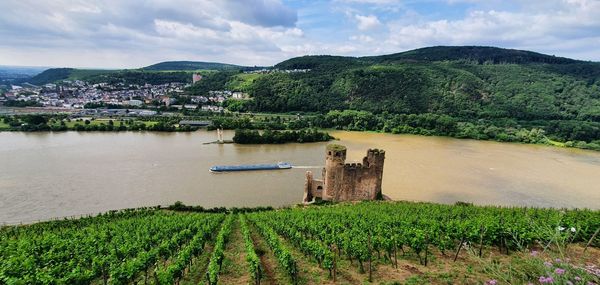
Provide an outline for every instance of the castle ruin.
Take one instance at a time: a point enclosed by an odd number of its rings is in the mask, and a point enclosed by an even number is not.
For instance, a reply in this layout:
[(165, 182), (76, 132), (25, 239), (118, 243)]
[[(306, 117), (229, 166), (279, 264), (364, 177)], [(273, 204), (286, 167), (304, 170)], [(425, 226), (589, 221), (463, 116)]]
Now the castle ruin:
[(381, 187), (382, 183), (383, 168), (385, 156), (385, 151), (376, 149), (369, 149), (362, 163), (346, 163), (346, 147), (341, 145), (331, 144), (326, 147), (326, 161), (325, 166), (322, 171), (323, 180), (314, 179), (311, 171), (307, 171), (304, 192), (303, 203), (310, 203), (318, 199), (330, 201), (345, 201), (368, 200), (374, 200), (383, 198)]

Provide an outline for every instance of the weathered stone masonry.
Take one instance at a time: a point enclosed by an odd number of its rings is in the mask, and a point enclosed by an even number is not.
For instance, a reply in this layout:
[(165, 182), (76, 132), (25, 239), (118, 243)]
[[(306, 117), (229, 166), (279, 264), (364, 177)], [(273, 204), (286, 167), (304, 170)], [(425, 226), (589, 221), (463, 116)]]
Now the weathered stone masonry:
[(364, 157), (362, 163), (346, 163), (346, 146), (332, 144), (327, 146), (326, 151), (326, 161), (322, 176), (323, 180), (314, 179), (312, 172), (308, 171), (306, 177), (303, 203), (311, 203), (316, 198), (324, 200), (333, 201), (373, 200), (382, 198), (381, 189), (385, 151), (376, 149), (368, 149), (366, 158)]

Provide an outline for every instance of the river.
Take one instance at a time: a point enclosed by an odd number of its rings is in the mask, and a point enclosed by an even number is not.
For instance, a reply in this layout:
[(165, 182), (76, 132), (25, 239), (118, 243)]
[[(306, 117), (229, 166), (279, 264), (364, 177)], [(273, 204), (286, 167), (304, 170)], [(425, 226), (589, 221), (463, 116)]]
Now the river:
[[(220, 164), (263, 163), (286, 161), (298, 166), (314, 166), (318, 178), (324, 163), (324, 151), (326, 143), (271, 145), (219, 145), (202, 143), (216, 140), (216, 132), (199, 131), (191, 133), (138, 133), (134, 132), (106, 133), (51, 132), (40, 133), (0, 132), (0, 223), (29, 222), (67, 216), (98, 213), (113, 209), (170, 204), (178, 200), (188, 204), (208, 207), (221, 206), (283, 206), (301, 202), (306, 168), (276, 171), (215, 174), (208, 171), (210, 166)], [(448, 203), (463, 201), (478, 204), (600, 208), (600, 152), (542, 146), (501, 143), (436, 137), (336, 131), (330, 133), (348, 148), (348, 161), (360, 161), (368, 148), (380, 148), (387, 151), (383, 178), (383, 193), (396, 200), (426, 201)], [(225, 137), (230, 138), (234, 133), (225, 131)]]

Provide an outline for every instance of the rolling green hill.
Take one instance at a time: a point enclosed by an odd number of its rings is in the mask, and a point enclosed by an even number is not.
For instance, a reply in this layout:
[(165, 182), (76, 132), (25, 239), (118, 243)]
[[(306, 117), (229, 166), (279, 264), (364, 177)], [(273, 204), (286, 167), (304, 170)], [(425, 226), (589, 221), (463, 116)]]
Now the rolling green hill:
[(581, 61), (566, 58), (547, 55), (529, 51), (481, 46), (436, 46), (430, 47), (422, 48), (405, 52), (387, 55), (367, 57), (362, 57), (361, 59), (380, 63), (383, 62), (391, 62), (412, 60), (415, 61), (448, 61), (465, 60), (480, 63), (491, 63), (495, 64), (510, 63), (522, 64), (535, 63), (562, 64), (576, 63)]
[[(242, 86), (255, 98), (251, 110), (276, 112), (299, 111), (327, 111), (337, 109), (349, 109), (362, 110), (378, 113), (415, 114), (428, 113), (445, 114), (457, 117), (482, 118), (509, 118), (521, 120), (546, 120), (555, 119), (600, 121), (600, 63), (579, 61), (531, 52), (487, 47), (430, 47), (396, 54), (371, 57), (307, 56), (289, 59), (276, 65), (278, 69), (312, 69), (306, 73), (273, 73), (255, 77), (250, 81), (240, 83), (240, 76), (233, 74), (226, 78), (222, 75), (209, 78), (201, 84), (217, 88)], [(191, 89), (193, 93), (207, 91)]]
[(163, 71), (178, 70), (247, 70), (261, 68), (259, 67), (249, 67), (237, 65), (221, 63), (211, 62), (182, 61), (168, 61), (151, 65), (142, 69), (147, 70)]
[(139, 69), (108, 70), (100, 69), (50, 68), (31, 78), (23, 80), (35, 85), (40, 85), (65, 80), (83, 80), (93, 83), (104, 82), (113, 83), (122, 82), (128, 84), (135, 84), (154, 83), (158, 84), (172, 82), (191, 82), (191, 72), (199, 72), (206, 75), (212, 73), (222, 71), (235, 72), (259, 69), (263, 67), (249, 67), (229, 64), (209, 62), (177, 61), (171, 61), (169, 62), (163, 62)]
[(52, 68), (46, 70), (35, 76), (26, 81), (30, 83), (36, 85), (41, 85), (61, 80), (66, 80), (74, 69), (70, 68)]
[[(327, 126), (355, 130), (366, 130), (412, 132), (474, 138), (504, 140), (523, 128), (530, 132), (540, 128), (550, 139), (561, 142), (574, 141), (596, 142), (594, 148), (600, 148), (600, 63), (581, 61), (525, 51), (486, 47), (431, 47), (395, 54), (369, 57), (315, 56), (306, 56), (289, 59), (274, 66), (279, 69), (312, 69), (305, 73), (275, 72), (254, 77), (250, 80), (246, 80), (238, 74), (222, 72), (211, 76), (189, 89), (189, 93), (202, 95), (211, 90), (235, 87), (250, 94), (254, 100), (245, 103), (242, 109), (261, 112), (319, 112), (324, 114), (333, 110), (360, 110), (368, 113), (345, 113), (346, 117), (359, 116), (348, 123), (338, 124), (339, 120)], [(432, 118), (441, 118), (445, 116), (454, 123), (452, 129), (460, 131), (432, 131), (438, 123), (425, 123)], [(393, 124), (392, 121), (415, 122), (403, 127)], [(403, 119), (400, 115), (416, 115), (423, 119)], [(377, 121), (365, 122), (367, 117), (375, 117)], [(425, 130), (414, 130), (426, 126)]]
[(91, 83), (99, 83), (103, 82), (113, 84), (119, 83), (128, 84), (137, 84), (141, 85), (146, 83), (155, 84), (161, 84), (173, 82), (179, 82), (186, 83), (191, 82), (191, 73), (188, 71), (149, 71), (136, 69), (124, 70), (107, 70), (85, 69), (61, 68), (51, 68), (27, 80), (30, 84), (41, 85), (66, 80), (82, 80)]

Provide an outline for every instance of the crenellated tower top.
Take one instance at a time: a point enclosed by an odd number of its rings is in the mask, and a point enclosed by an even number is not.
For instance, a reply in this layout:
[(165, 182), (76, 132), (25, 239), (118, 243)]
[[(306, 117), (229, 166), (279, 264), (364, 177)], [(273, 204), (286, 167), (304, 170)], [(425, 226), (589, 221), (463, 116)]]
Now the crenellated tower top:
[(346, 156), (347, 148), (344, 146), (336, 144), (328, 144), (326, 148), (326, 161), (329, 161), (342, 164), (346, 161)]

